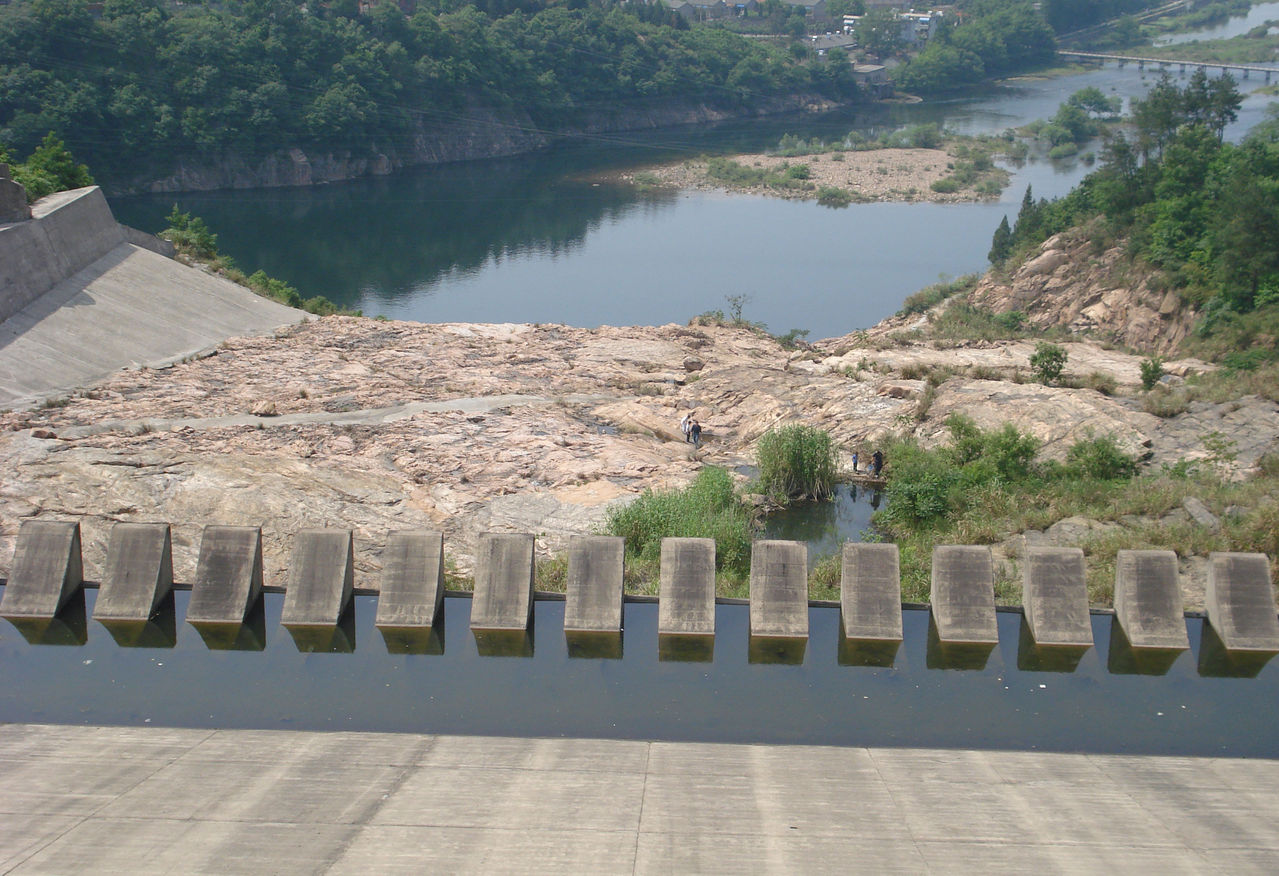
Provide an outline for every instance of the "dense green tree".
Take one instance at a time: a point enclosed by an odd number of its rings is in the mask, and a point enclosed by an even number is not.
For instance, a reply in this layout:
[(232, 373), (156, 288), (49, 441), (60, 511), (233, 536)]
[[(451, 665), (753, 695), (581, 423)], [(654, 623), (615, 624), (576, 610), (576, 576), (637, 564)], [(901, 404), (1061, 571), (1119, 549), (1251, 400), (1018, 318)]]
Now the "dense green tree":
[(720, 28), (694, 28), (664, 7), (619, 2), (555, 3), (545, 0), (425, 0), (407, 17), (392, 0), (382, 0), (362, 15), (354, 3), (301, 4), (293, 0), (254, 0), (174, 6), (163, 0), (106, 0), (99, 19), (90, 15), (87, 0), (20, 0), (0, 7), (0, 137), (22, 153), (33, 149), (52, 130), (100, 173), (113, 178), (163, 170), (165, 165), (194, 154), (212, 161), (229, 152), (251, 159), (288, 146), (360, 154), (410, 151), (418, 134), (486, 109), (517, 108), (543, 129), (570, 128), (593, 109), (664, 99), (729, 105), (810, 90), (845, 100), (856, 94), (850, 75), (806, 54), (794, 58), (783, 48), (743, 38)]
[(904, 42), (902, 38), (902, 25), (895, 10), (883, 7), (875, 7), (866, 12), (857, 26), (856, 34), (860, 47), (881, 57), (888, 57), (896, 54), (904, 48)]
[(988, 254), (988, 260), (995, 265), (1001, 264), (1011, 253), (1013, 246), (1013, 235), (1006, 215), (1005, 214), (993, 235), (991, 248)]

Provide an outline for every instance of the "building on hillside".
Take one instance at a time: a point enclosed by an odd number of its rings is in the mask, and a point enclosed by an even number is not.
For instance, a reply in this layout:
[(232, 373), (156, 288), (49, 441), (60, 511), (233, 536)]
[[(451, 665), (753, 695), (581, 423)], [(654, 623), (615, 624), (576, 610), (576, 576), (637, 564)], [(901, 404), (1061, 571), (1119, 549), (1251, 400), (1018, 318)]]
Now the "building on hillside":
[(871, 64), (853, 64), (853, 78), (858, 87), (873, 97), (877, 98), (889, 96), (893, 91), (893, 87), (887, 76), (885, 65)]
[[(898, 12), (898, 19), (901, 27), (900, 36), (903, 44), (910, 49), (922, 46), (935, 34), (942, 21), (942, 13), (938, 11), (927, 12)], [(843, 31), (847, 34), (854, 34), (863, 17), (858, 15), (844, 15), (843, 20)]]
[[(700, 21), (717, 20), (729, 17), (730, 13), (730, 6), (723, 0), (664, 0), (664, 5), (670, 10), (691, 21)], [(736, 14), (736, 9), (734, 5), (732, 14)]]
[(804, 8), (808, 19), (813, 22), (825, 22), (830, 20), (827, 10), (827, 0), (781, 0), (787, 5), (793, 7), (800, 7)]
[(818, 56), (824, 56), (833, 51), (846, 51), (857, 46), (856, 38), (846, 34), (827, 34), (810, 37), (810, 46)]

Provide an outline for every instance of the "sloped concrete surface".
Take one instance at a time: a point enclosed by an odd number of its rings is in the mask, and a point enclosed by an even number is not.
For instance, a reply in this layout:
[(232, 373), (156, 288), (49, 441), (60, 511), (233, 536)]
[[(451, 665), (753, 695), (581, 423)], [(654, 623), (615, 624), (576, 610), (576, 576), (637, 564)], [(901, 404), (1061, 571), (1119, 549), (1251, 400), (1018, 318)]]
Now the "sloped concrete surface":
[(305, 312), (265, 299), (232, 282), (192, 268), (135, 245), (122, 243), (93, 263), (63, 281), (0, 324), (0, 407), (13, 407), (92, 383), (121, 368), (163, 364), (203, 351), (230, 337), (260, 334), (310, 318)]
[(73, 726), (4, 725), (0, 738), (0, 873), (467, 873), (876, 872), (942, 873), (1051, 872), (1270, 873), (1279, 867), (1279, 761), (954, 750), (837, 748), (625, 741)]

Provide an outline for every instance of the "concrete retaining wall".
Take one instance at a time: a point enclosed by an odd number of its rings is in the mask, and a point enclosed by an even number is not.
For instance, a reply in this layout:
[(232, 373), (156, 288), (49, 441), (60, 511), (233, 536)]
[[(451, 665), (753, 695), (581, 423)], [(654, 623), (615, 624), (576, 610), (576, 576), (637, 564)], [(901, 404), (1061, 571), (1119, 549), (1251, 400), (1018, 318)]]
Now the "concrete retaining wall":
[(96, 186), (52, 194), (32, 206), (32, 220), (0, 226), (0, 321), (7, 319), (59, 283), (101, 258), (126, 240), (125, 233), (115, 220), (100, 189)]

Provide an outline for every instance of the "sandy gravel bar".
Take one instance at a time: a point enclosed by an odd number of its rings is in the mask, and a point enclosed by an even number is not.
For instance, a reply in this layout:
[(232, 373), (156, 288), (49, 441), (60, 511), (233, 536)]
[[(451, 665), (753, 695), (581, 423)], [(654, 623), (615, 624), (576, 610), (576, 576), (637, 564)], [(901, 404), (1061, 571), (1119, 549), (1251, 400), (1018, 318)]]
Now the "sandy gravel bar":
[(684, 189), (727, 190), (792, 199), (814, 199), (818, 188), (832, 186), (847, 190), (861, 201), (902, 202), (923, 201), (945, 203), (978, 201), (986, 198), (971, 189), (948, 194), (933, 192), (930, 187), (933, 182), (947, 175), (952, 158), (942, 149), (904, 148), (819, 154), (788, 158), (770, 154), (745, 154), (732, 157), (736, 162), (747, 167), (766, 169), (780, 168), (784, 164), (807, 164), (811, 171), (812, 190), (781, 189), (764, 186), (735, 186), (707, 177), (707, 160), (698, 159), (646, 168), (623, 177), (632, 180), (638, 175), (651, 174), (663, 184)]

